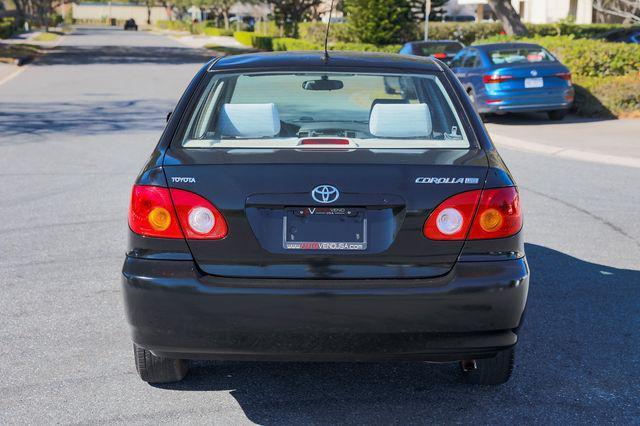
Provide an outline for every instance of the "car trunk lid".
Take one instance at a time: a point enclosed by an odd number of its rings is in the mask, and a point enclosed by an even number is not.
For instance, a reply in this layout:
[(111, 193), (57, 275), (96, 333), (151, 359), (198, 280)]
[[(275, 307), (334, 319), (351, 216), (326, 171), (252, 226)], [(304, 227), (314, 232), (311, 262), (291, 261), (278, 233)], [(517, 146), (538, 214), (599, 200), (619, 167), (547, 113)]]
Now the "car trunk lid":
[[(289, 149), (233, 150), (187, 150), (166, 157), (164, 168), (169, 186), (194, 192), (210, 200), (226, 218), (229, 234), (222, 240), (187, 240), (199, 269), (208, 274), (230, 277), (265, 278), (326, 279), (421, 278), (446, 274), (454, 265), (463, 245), (463, 241), (432, 241), (423, 236), (422, 227), (429, 213), (447, 198), (457, 193), (482, 188), (487, 170), (487, 160), (483, 151), (478, 149), (368, 150), (363, 149), (310, 151)], [(325, 186), (339, 191), (338, 199), (323, 200), (323, 191), (313, 193), (314, 189)]]

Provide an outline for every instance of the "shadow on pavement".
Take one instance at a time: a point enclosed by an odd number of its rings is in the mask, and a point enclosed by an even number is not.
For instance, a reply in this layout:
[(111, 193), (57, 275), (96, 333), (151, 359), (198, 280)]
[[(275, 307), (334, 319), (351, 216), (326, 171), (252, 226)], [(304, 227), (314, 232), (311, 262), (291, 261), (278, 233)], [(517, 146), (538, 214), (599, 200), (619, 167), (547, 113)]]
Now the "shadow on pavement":
[(329, 424), (342, 423), (390, 423), (463, 422), (488, 423), (496, 420), (515, 419), (547, 423), (582, 420), (606, 419), (612, 422), (637, 420), (640, 386), (637, 380), (640, 318), (640, 271), (616, 269), (583, 261), (546, 247), (528, 244), (526, 248), (532, 272), (527, 319), (521, 332), (515, 374), (509, 383), (501, 387), (472, 387), (460, 384), (458, 368), (455, 364), (384, 363), (231, 363), (195, 362), (188, 377), (181, 383), (157, 386), (162, 389), (180, 391), (230, 391), (250, 421), (260, 424), (293, 423)]
[(555, 125), (581, 123), (598, 122), (616, 118), (614, 116), (608, 117), (583, 117), (573, 114), (567, 115), (563, 120), (557, 121), (553, 121), (549, 119), (546, 113), (528, 112), (522, 112), (518, 113), (507, 113), (502, 115), (492, 114), (486, 116), (484, 120), (487, 123), (506, 125)]
[(156, 64), (163, 65), (204, 64), (214, 56), (206, 50), (175, 47), (106, 45), (94, 46), (90, 45), (84, 46), (70, 46), (62, 45), (55, 48), (40, 60), (32, 64), (36, 66), (67, 65), (100, 64)]
[[(3, 108), (0, 112), (0, 134), (4, 136), (33, 135), (47, 135), (56, 133), (87, 135), (122, 131), (141, 130), (161, 130), (165, 124), (165, 115), (174, 108), (174, 104), (166, 100), (143, 99), (123, 101), (69, 102), (39, 102), (3, 103)], [(108, 94), (96, 93), (94, 97), (99, 98)]]

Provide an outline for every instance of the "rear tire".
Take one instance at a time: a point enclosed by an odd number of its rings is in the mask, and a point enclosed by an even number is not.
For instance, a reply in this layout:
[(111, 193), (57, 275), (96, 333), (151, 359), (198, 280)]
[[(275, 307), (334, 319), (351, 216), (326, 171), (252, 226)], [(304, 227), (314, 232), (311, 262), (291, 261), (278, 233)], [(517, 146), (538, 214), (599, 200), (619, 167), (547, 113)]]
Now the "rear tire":
[(466, 383), (478, 385), (498, 385), (506, 383), (510, 378), (514, 368), (515, 358), (515, 348), (510, 348), (496, 354), (495, 358), (480, 359), (476, 360), (477, 369), (468, 371), (463, 371), (463, 378)]
[(548, 111), (547, 114), (550, 120), (553, 121), (559, 121), (563, 120), (568, 113), (568, 111), (566, 110), (555, 110), (551, 111)]
[(188, 371), (188, 367), (185, 360), (165, 358), (154, 355), (149, 351), (134, 344), (134, 355), (137, 372), (142, 380), (149, 383), (168, 383), (181, 381), (186, 375)]

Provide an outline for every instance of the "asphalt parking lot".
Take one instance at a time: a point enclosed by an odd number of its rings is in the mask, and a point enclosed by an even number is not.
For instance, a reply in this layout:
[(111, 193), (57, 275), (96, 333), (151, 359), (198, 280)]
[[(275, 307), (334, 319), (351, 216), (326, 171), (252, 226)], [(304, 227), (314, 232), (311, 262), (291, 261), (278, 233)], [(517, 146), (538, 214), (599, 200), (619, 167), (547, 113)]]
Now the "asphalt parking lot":
[[(527, 317), (518, 348), (516, 372), (509, 383), (501, 387), (469, 387), (458, 382), (458, 365), (395, 363), (195, 363), (186, 381), (175, 385), (150, 386), (137, 379), (119, 286), (126, 239), (126, 214), (131, 185), (163, 129), (165, 114), (171, 110), (189, 80), (210, 53), (189, 48), (165, 36), (82, 27), (62, 41), (57, 49), (0, 86), (0, 313), (0, 424), (32, 423), (223, 423), (227, 424), (446, 423), (637, 423), (640, 416), (640, 195), (640, 168), (633, 165), (640, 160), (640, 121), (601, 122), (576, 119), (551, 124), (540, 116), (496, 117), (487, 126), (520, 185), (525, 215), (526, 249), (532, 272)], [(587, 156), (561, 154), (568, 152), (587, 152)], [(559, 148), (546, 151), (536, 145)]]

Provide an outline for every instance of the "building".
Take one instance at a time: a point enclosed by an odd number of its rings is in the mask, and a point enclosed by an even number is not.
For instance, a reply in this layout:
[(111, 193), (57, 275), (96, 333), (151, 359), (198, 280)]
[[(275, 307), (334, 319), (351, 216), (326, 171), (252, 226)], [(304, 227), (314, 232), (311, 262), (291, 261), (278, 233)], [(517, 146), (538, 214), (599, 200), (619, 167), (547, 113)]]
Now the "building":
[[(596, 22), (596, 14), (593, 9), (592, 0), (511, 0), (512, 5), (523, 21), (529, 23), (552, 23), (564, 19), (573, 18), (577, 24), (587, 24)], [(483, 19), (488, 13), (487, 0), (451, 0), (450, 10), (455, 10), (457, 14), (474, 14), (479, 21)]]

